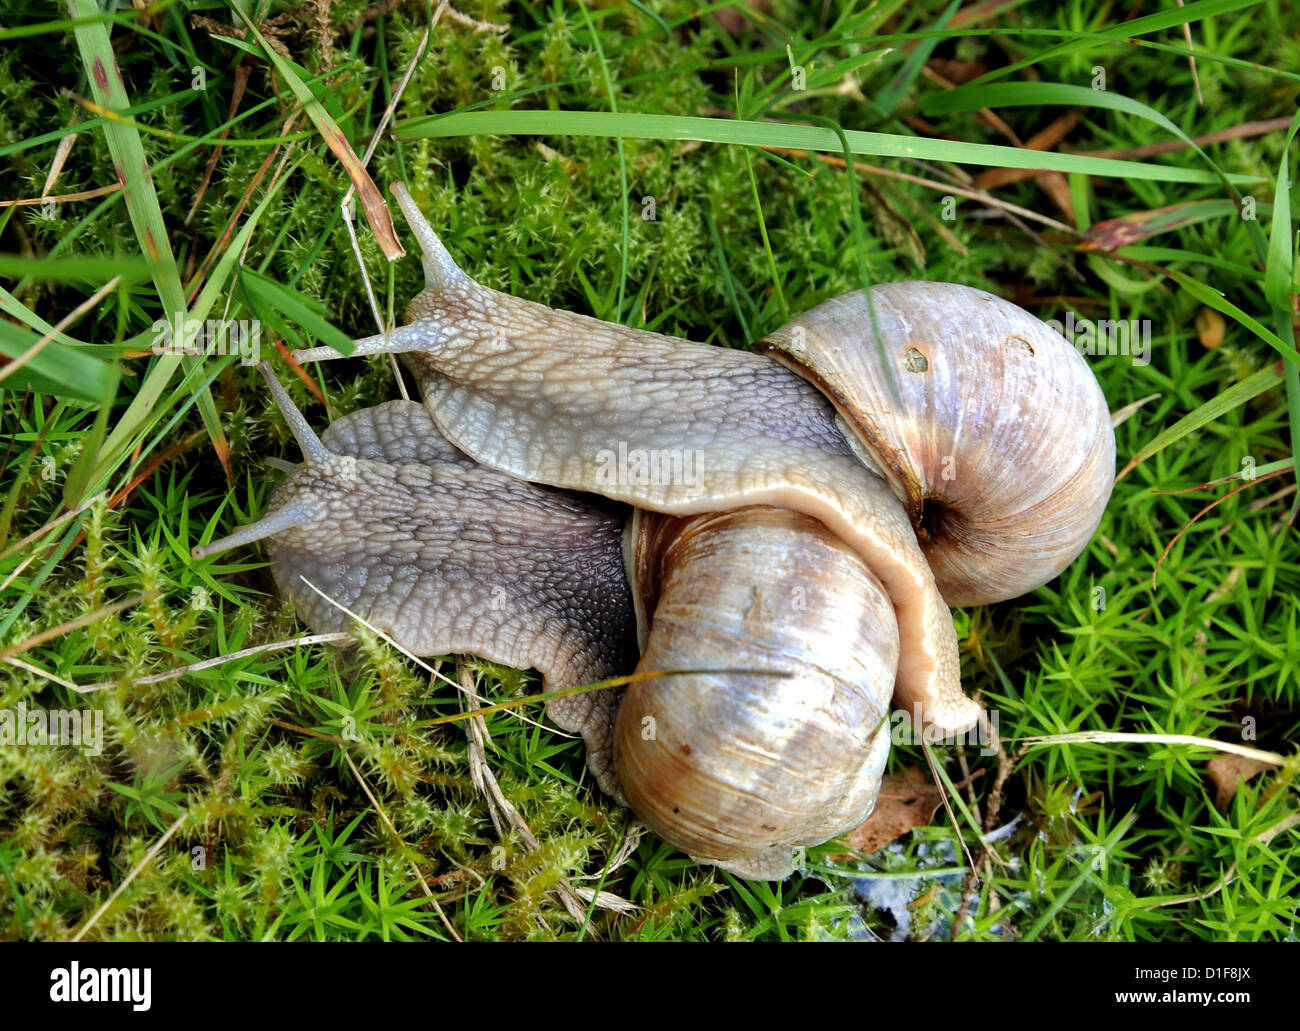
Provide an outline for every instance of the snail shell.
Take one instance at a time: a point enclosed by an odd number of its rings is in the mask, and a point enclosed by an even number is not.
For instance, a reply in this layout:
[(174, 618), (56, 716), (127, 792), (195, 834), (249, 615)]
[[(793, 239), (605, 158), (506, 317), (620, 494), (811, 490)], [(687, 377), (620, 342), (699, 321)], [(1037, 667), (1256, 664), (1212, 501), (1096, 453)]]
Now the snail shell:
[(898, 629), (888, 594), (858, 555), (816, 520), (787, 510), (760, 506), (684, 518), (637, 513), (633, 565), (643, 608), (654, 613), (638, 670), (719, 670), (631, 683), (619, 706), (614, 751), (618, 780), (634, 813), (662, 838), (691, 855), (751, 876), (789, 873), (790, 847), (817, 845), (862, 823), (874, 807), (889, 748), (887, 717), (898, 660)]
[(1115, 443), (1106, 400), (1084, 358), (1062, 336), (1015, 305), (984, 291), (948, 283), (898, 282), (872, 288), (873, 313), (861, 291), (828, 300), (765, 337), (756, 346), (815, 384), (836, 405), (841, 427), (863, 461), (886, 478), (906, 507), (944, 599), (953, 606), (986, 604), (1019, 596), (1054, 578), (1080, 554), (1099, 526), (1114, 477)]

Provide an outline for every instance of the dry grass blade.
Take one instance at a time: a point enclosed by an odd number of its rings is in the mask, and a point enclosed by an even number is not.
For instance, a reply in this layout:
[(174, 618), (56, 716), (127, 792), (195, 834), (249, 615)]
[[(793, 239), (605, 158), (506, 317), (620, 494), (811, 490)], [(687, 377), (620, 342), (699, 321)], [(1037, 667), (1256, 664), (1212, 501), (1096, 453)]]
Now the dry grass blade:
[(98, 620), (159, 596), (161, 592), (154, 589), (83, 615), (38, 633), (22, 641), (0, 650), (0, 660), (28, 651), (48, 641), (90, 624)]
[[(249, 182), (239, 202), (215, 245), (201, 266), (197, 274), (190, 278), (189, 299), (192, 303), (206, 283), (209, 271), (218, 263), (255, 193), (280, 152), (281, 144), (276, 143)], [(295, 113), (287, 118), (281, 127), (280, 136), (287, 136), (292, 132), (299, 115)], [(280, 169), (297, 143), (286, 148), (281, 160)], [(268, 193), (274, 193), (274, 177)]]
[(1197, 429), (1219, 418), (1257, 396), (1283, 382), (1283, 377), (1279, 365), (1263, 369), (1229, 387), (1158, 435), (1142, 447), (1125, 465), (1116, 476), (1116, 485), (1142, 463), (1170, 445), (1184, 438)]
[(114, 277), (94, 294), (63, 318), (22, 355), (0, 368), (0, 383), (28, 364), (61, 334), (82, 316), (96, 307), (121, 281), (123, 277), (119, 275)]
[(1152, 589), (1156, 589), (1159, 570), (1172, 549), (1194, 524), (1219, 505), (1241, 492), (1258, 483), (1289, 471), (1285, 469), (1278, 469), (1273, 472), (1257, 477), (1226, 493), (1201, 509), (1182, 527), (1165, 548), (1154, 567), (1152, 577)]
[[(1023, 144), (1025, 149), (1040, 151), (1054, 150), (1077, 125), (1082, 116), (1080, 111), (1073, 109), (1060, 116), (1044, 129), (1035, 134)], [(1007, 183), (1030, 177), (1034, 173), (1026, 173), (1021, 170), (1002, 168), (991, 168), (977, 174), (971, 184), (975, 189), (986, 190), (995, 189)]]
[(390, 261), (405, 256), (405, 251), (397, 237), (392, 218), (382, 195), (341, 129), (290, 64), (271, 45), (256, 25), (240, 6), (235, 5), (236, 11), (277, 71), (289, 85), (308, 116), (316, 126), (326, 144), (342, 164), (359, 196), (369, 224), (383, 252)]
[[(1188, 61), (1193, 82), (1197, 103), (1203, 106), (1205, 102), (1199, 79), (1195, 55), (1193, 53), (1188, 55)], [(1189, 22), (1184, 22), (1182, 27), (1188, 50), (1195, 51)], [(1185, 6), (1184, 0), (1177, 0), (1177, 5), (1181, 8)]]
[(351, 640), (351, 635), (344, 633), (327, 633), (298, 637), (246, 648), (240, 651), (193, 663), (150, 676), (106, 681), (84, 686), (66, 685), (81, 693), (86, 694), (117, 687), (129, 683), (140, 687), (179, 678), (187, 674), (223, 665), (244, 658), (288, 648), (303, 647), (324, 643), (341, 643)]
[(62, 203), (94, 199), (116, 192), (124, 188), (121, 183), (117, 183), (89, 190), (60, 195), (50, 195), (44, 194), (35, 198), (26, 198), (0, 201), (0, 208), (44, 205), (48, 203)]
[(1131, 733), (1104, 731), (1085, 731), (1069, 733), (1028, 737), (1020, 740), (1021, 745), (1026, 748), (1045, 745), (1085, 743), (1118, 743), (1177, 744), (1209, 748), (1265, 762), (1272, 766), (1282, 767), (1295, 760), (1280, 754), (1220, 740), (1192, 735)]
[(193, 202), (184, 222), (185, 227), (189, 227), (197, 214), (223, 150), (221, 142), (227, 138), (233, 126), (233, 120), (243, 98), (251, 72), (248, 62), (241, 62), (235, 69), (231, 99), (228, 106), (227, 120), (218, 137), (218, 143), (213, 149), (200, 184), (196, 191)]
[[(412, 58), (391, 97), (361, 160), (362, 167), (368, 164), (394, 114), (407, 85), (425, 55), (435, 27), (448, 5), (448, 0), (441, 0)], [(355, 189), (354, 184), (349, 186), (341, 203), (341, 209), (353, 252), (372, 311), (378, 333), (384, 333), (388, 328), (379, 306), (364, 260), (354, 223), (353, 200)], [(389, 360), (402, 401), (410, 399), (395, 356), (390, 354)]]
[(74, 132), (60, 139), (41, 191), (41, 198), (47, 198), (58, 180), (79, 134)]
[[(446, 676), (401, 645), (389, 635), (331, 597), (306, 578), (299, 576), (303, 583), (332, 605), (400, 652), (432, 676), (440, 679), (459, 691), (460, 685)], [(540, 723), (522, 714), (514, 713), (516, 717), (529, 724), (549, 731), (560, 736), (577, 737), (553, 728), (547, 728)], [(429, 725), (445, 722), (452, 722), (470, 717), (475, 714), (471, 712), (438, 720), (429, 721)], [(554, 695), (534, 695), (515, 701), (519, 704), (546, 699)], [(510, 704), (500, 706), (501, 711), (514, 706)], [(488, 709), (483, 712), (498, 711), (494, 709)], [(578, 693), (577, 690), (566, 693)]]
[(1158, 394), (1150, 394), (1131, 403), (1113, 412), (1111, 416), (1112, 428), (1117, 428), (1124, 423), (1146, 405), (1162, 396)]
[(922, 748), (934, 782), (939, 789), (943, 806), (950, 819), (970, 870), (975, 870), (975, 861), (962, 833), (960, 824), (950, 802), (948, 794), (944, 788), (934, 759), (930, 744), (922, 739)]
[(82, 513), (104, 497), (104, 491), (85, 499), (81, 504), (57, 517), (0, 552), (0, 561), (21, 550), (29, 544), (56, 529), (64, 523)]
[(9, 664), (22, 669), (74, 691), (80, 692), (85, 690), (76, 684), (21, 659), (10, 657), (2, 660)]
[[(540, 842), (517, 809), (505, 795), (487, 761), (485, 743), (488, 739), (486, 724), (481, 715), (467, 721), (467, 734), (469, 738), (471, 780), (487, 802), (490, 816), (499, 837), (503, 832), (503, 819), (519, 836), (530, 852), (540, 848)], [(636, 909), (635, 905), (608, 892), (601, 892), (598, 896), (589, 889), (583, 897), (582, 889), (576, 889), (562, 878), (554, 888), (564, 908), (575, 921), (582, 923), (585, 919), (584, 903), (590, 904), (594, 897), (598, 907), (627, 913)], [(463, 664), (458, 664), (457, 675), (462, 691), (461, 704), (477, 705), (480, 701), (472, 676)]]

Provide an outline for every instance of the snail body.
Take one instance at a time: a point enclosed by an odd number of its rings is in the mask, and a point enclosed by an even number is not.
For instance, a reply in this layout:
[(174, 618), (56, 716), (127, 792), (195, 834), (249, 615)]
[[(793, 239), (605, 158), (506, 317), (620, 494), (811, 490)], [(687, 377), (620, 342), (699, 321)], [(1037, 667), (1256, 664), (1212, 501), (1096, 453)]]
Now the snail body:
[[(897, 614), (901, 644), (895, 695), (902, 705), (951, 735), (973, 727), (979, 710), (961, 691), (957, 644), (951, 618), (902, 505), (882, 478), (866, 467), (837, 427), (834, 408), (818, 389), (767, 357), (624, 327), (512, 297), (479, 285), (456, 266), (403, 187), (394, 191), (421, 246), (428, 286), (410, 302), (406, 324), (385, 335), (357, 340), (353, 355), (400, 353), (419, 384), (424, 404), (445, 437), (480, 464), (539, 484), (592, 493), (654, 511), (680, 516), (762, 504), (791, 509), (819, 520), (857, 552), (885, 585)], [(643, 454), (666, 448), (699, 457), (692, 481), (607, 475), (606, 453), (619, 448)], [(301, 362), (341, 357), (330, 347), (296, 353)]]
[[(308, 460), (273, 497), (268, 516), (196, 556), (269, 535), (275, 576), (317, 630), (339, 625), (343, 614), (293, 585), (297, 568), (311, 568), (367, 618), (417, 654), (467, 652), (542, 672), (544, 688), (564, 687), (627, 672), (634, 626), (644, 671), (673, 674), (551, 702), (547, 710), (561, 726), (582, 732), (595, 779), (672, 845), (748, 877), (785, 876), (794, 847), (819, 843), (862, 822), (874, 804), (888, 748), (889, 699), (944, 736), (970, 729), (979, 710), (963, 693), (949, 603), (973, 603), (1015, 596), (1057, 575), (1083, 549), (1102, 516), (1114, 462), (1114, 440), (1104, 399), (1083, 359), (1061, 338), (1019, 309), (984, 292), (948, 284), (898, 283), (828, 301), (757, 342), (758, 354), (713, 347), (557, 311), (481, 287), (458, 268), (401, 185), (394, 190), (422, 249), (427, 286), (411, 303), (404, 327), (357, 342), (355, 354), (401, 353), (420, 386), (424, 407), (353, 413), (316, 442), (301, 416), (285, 410)], [(676, 455), (665, 476), (626, 468), (622, 457)], [(624, 516), (572, 490), (635, 507), (617, 548)], [(499, 585), (510, 585), (509, 606), (484, 607)], [(342, 547), (332, 537), (347, 512), (356, 515)], [(339, 356), (322, 348), (297, 354), (302, 361)], [(532, 577), (512, 575), (514, 560), (534, 570)]]

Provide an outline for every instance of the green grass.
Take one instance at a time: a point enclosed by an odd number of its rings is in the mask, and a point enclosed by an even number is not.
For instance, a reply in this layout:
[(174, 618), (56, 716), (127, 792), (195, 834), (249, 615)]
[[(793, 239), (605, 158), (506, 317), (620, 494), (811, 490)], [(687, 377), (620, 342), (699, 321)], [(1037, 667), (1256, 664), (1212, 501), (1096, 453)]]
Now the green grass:
[[(78, 133), (51, 196), (98, 189), (125, 177), (126, 193), (0, 210), (0, 354), (17, 359), (119, 273), (106, 295), (0, 383), (0, 657), (0, 707), (88, 708), (104, 714), (105, 750), (0, 746), (0, 937), (16, 939), (450, 938), (705, 939), (890, 937), (903, 911), (913, 938), (1166, 940), (1295, 939), (1300, 870), (1296, 743), (1300, 730), (1300, 564), (1292, 531), (1300, 394), (1294, 356), (1296, 196), (1284, 158), (1300, 96), (1300, 16), (1279, 0), (1144, 4), (1129, 24), (1122, 5), (1009, 2), (984, 15), (942, 3), (768, 4), (725, 27), (693, 5), (464, 4), (462, 13), (511, 28), (483, 34), (443, 19), (369, 168), (380, 188), (402, 178), (466, 271), (485, 284), (554, 306), (736, 347), (822, 300), (869, 282), (928, 277), (992, 289), (1042, 315), (1151, 320), (1151, 361), (1091, 360), (1113, 411), (1156, 394), (1117, 430), (1120, 465), (1144, 459), (1119, 481), (1097, 539), (1063, 576), (1024, 600), (956, 613), (966, 687), (999, 713), (1005, 763), (972, 748), (934, 748), (938, 776), (952, 786), (959, 830), (977, 859), (977, 880), (946, 814), (876, 854), (844, 858), (835, 844), (809, 851), (807, 873), (780, 884), (746, 883), (695, 864), (648, 836), (613, 870), (630, 821), (589, 783), (579, 744), (502, 712), (487, 717), (489, 764), (540, 846), (497, 828), (472, 778), (463, 725), (432, 722), (460, 710), (455, 691), (363, 632), (356, 646), (267, 650), (160, 681), (157, 674), (307, 632), (276, 596), (258, 548), (194, 564), (189, 547), (263, 512), (274, 478), (260, 458), (298, 456), (257, 375), (234, 359), (148, 355), (157, 318), (259, 318), (263, 349), (317, 427), (329, 420), (274, 349), (372, 334), (374, 322), (338, 208), (350, 181), (316, 126), (336, 125), (361, 154), (421, 38), (422, 4), (361, 25), (362, 0), (327, 5), (332, 40), (319, 38), (314, 13), (251, 12), (288, 53), (273, 73), (255, 43), (215, 38), (190, 13), (233, 27), (241, 18), (223, 3), (126, 8), (69, 25), (38, 3), (0, 3), (0, 150), (7, 199), (40, 197), (61, 140)], [(1204, 767), (1213, 749), (1157, 741), (1026, 743), (1027, 738), (1083, 731), (1204, 736), (1289, 757), (1243, 783), (1221, 813)], [(386, 361), (331, 362), (319, 372), (334, 415), (397, 396)], [(399, 311), (422, 283), (417, 260), (388, 263), (360, 216), (360, 248), (383, 308)], [(1161, 208), (1211, 201), (1115, 253), (1079, 248), (1090, 227), (1117, 218), (1159, 229)], [(1026, 217), (958, 192), (987, 167), (1056, 169), (991, 190)], [(466, 660), (489, 702), (536, 690), (528, 675)], [(555, 887), (563, 881), (629, 899), (633, 912), (566, 911)], [(979, 113), (987, 107), (1023, 142), (1072, 111), (1079, 120), (1049, 152), (1031, 156)], [(1136, 150), (1280, 118), (1284, 127), (1156, 154)], [(904, 909), (860, 898), (861, 878), (900, 886)], [(1152, 580), (1161, 553), (1206, 503), (1241, 486), (1179, 537)], [(187, 225), (199, 182), (224, 131), (216, 172)], [(1203, 104), (1197, 102), (1182, 24), (1190, 23)], [(919, 748), (902, 746), (890, 768), (926, 764)], [(1224, 340), (1208, 349), (1198, 327), (1217, 315)], [(977, 839), (986, 824), (1008, 829), (984, 853)], [(229, 115), (241, 66), (247, 92)], [(871, 167), (845, 173), (845, 151)], [(1208, 491), (1167, 493), (1231, 477)]]

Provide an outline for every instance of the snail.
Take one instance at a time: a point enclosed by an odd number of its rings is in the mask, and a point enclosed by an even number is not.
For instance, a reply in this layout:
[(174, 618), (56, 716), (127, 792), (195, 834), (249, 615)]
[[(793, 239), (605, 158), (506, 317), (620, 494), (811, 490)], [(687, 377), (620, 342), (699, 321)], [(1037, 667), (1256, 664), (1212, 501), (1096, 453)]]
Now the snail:
[[(276, 492), (264, 519), (196, 552), (196, 558), (268, 536), (275, 577), (314, 628), (338, 628), (346, 617), (296, 580), (308, 568), (325, 591), (420, 653), (469, 652), (542, 671), (544, 689), (625, 672), (633, 622), (643, 669), (675, 674), (553, 701), (547, 711), (559, 725), (583, 732), (595, 780), (670, 844), (746, 877), (785, 877), (795, 847), (820, 843), (862, 822), (872, 809), (887, 755), (889, 699), (945, 736), (971, 728), (979, 710), (961, 691), (956, 639), (947, 604), (981, 604), (1014, 597), (1051, 579), (1079, 555), (1100, 523), (1114, 472), (1114, 438), (1104, 397), (1085, 361), (1064, 339), (1014, 305), (982, 291), (951, 284), (910, 282), (881, 285), (824, 302), (755, 343), (754, 353), (710, 346), (558, 311), (482, 287), (458, 267), (400, 183), (393, 190), (421, 249), (427, 286), (410, 302), (403, 327), (358, 342), (353, 354), (401, 353), (420, 386), (424, 404), (353, 412), (317, 440), (280, 390), (276, 395), (307, 459)], [(621, 515), (590, 495), (634, 506), (617, 548)], [(484, 600), (505, 586), (511, 603), (488, 615)], [(462, 586), (438, 598), (452, 568), (464, 573)], [(331, 348), (298, 352), (300, 361), (339, 357)], [(511, 574), (506, 551), (538, 575)], [(540, 604), (529, 584), (548, 588)]]

